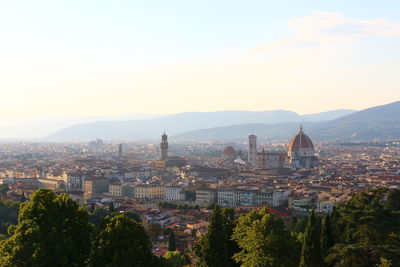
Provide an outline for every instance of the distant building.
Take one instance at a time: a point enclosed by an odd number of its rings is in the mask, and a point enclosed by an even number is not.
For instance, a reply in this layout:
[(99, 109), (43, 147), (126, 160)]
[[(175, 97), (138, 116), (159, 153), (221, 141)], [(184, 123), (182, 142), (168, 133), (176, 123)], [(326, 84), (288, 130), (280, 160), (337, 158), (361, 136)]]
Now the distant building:
[(88, 198), (92, 197), (97, 196), (103, 193), (108, 193), (109, 189), (109, 181), (107, 178), (103, 177), (96, 177), (94, 178), (86, 179), (84, 183), (84, 188), (85, 194)]
[(248, 161), (249, 163), (250, 164), (255, 167), (257, 162), (257, 136), (252, 134), (248, 136), (249, 140)]
[(288, 147), (288, 152), (289, 162), (292, 167), (301, 168), (305, 168), (314, 167), (318, 165), (319, 163), (318, 159), (314, 155), (315, 152), (313, 143), (309, 137), (304, 133), (302, 125), (300, 128), (298, 134), (292, 137)]
[(104, 145), (104, 141), (101, 139), (97, 138), (93, 141), (89, 142), (89, 146), (96, 147), (102, 147)]
[(215, 190), (209, 189), (198, 189), (200, 190), (196, 190), (196, 204), (203, 205), (212, 204), (210, 203), (215, 203), (217, 199), (217, 194)]
[(123, 148), (122, 144), (119, 144), (118, 151), (118, 156), (121, 157), (123, 156)]
[(165, 200), (168, 201), (181, 201), (185, 200), (185, 194), (182, 188), (178, 187), (165, 187)]
[(144, 185), (139, 185), (135, 186), (134, 191), (134, 196), (135, 198), (144, 199), (160, 199), (160, 200), (165, 198), (165, 187), (160, 185), (154, 185), (142, 184)]
[(233, 147), (231, 146), (229, 146), (225, 148), (223, 154), (223, 158), (226, 160), (232, 161), (236, 159), (237, 157), (237, 153)]
[(257, 168), (264, 170), (268, 169), (277, 168), (282, 168), (286, 165), (287, 159), (287, 155), (286, 153), (274, 152), (267, 152), (263, 150), (262, 152), (257, 153)]
[(165, 131), (164, 134), (162, 136), (162, 141), (160, 145), (161, 151), (161, 160), (166, 161), (168, 158), (168, 143), (167, 138), (168, 138), (166, 134), (165, 135)]

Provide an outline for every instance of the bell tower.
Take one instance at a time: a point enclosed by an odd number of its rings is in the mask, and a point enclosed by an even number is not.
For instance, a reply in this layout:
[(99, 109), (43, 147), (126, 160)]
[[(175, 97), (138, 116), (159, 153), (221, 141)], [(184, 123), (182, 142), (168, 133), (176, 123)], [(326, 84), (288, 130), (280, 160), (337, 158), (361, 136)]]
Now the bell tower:
[(168, 156), (168, 143), (167, 138), (168, 138), (166, 134), (165, 135), (165, 131), (164, 134), (162, 136), (162, 141), (160, 145), (161, 151), (161, 160), (167, 160)]
[(249, 140), (248, 160), (249, 164), (250, 164), (254, 167), (256, 167), (257, 159), (257, 136), (252, 134), (248, 136)]

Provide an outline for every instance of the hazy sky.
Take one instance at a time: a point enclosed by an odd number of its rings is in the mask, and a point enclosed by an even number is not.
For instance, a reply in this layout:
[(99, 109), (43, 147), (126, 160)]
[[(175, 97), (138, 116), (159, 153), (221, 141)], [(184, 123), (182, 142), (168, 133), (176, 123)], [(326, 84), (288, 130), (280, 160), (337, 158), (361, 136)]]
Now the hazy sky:
[(97, 0), (59, 1), (13, 1), (0, 1), (0, 87), (1, 93), (0, 122), (53, 115), (72, 116), (113, 115), (127, 113), (175, 113), (188, 111), (289, 109), (302, 114), (341, 108), (359, 109), (400, 100), (400, 1), (347, 1), (293, 1), (217, 0), (104, 1)]

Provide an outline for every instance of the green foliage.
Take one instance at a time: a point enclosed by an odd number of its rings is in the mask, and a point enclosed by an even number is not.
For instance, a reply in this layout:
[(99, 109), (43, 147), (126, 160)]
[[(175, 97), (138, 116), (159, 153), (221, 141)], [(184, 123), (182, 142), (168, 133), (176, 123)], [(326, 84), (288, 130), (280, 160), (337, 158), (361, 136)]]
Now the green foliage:
[(188, 210), (200, 210), (200, 206), (198, 205), (191, 205), (184, 203), (186, 204), (178, 204), (170, 202), (165, 201), (163, 202), (159, 202), (158, 205), (161, 208), (171, 209)]
[(176, 240), (175, 235), (173, 230), (169, 232), (168, 248), (169, 251), (175, 251), (176, 249)]
[(7, 228), (11, 225), (17, 224), (18, 220), (18, 216), (20, 203), (18, 202), (7, 200), (0, 200), (0, 234), (8, 235)]
[(349, 202), (341, 204), (331, 215), (333, 229), (336, 244), (329, 250), (325, 260), (329, 266), (374, 266), (380, 263), (380, 259), (384, 258), (392, 261), (393, 266), (400, 266), (400, 214), (399, 205), (400, 191), (383, 188), (376, 188), (355, 194)]
[(321, 228), (319, 224), (320, 222), (315, 214), (314, 210), (313, 210), (305, 230), (304, 237), (301, 254), (300, 267), (319, 267), (323, 261), (322, 255), (321, 244), (321, 237), (320, 230)]
[(285, 228), (283, 220), (279, 219), (276, 220), (273, 215), (268, 212), (266, 208), (264, 208), (260, 211), (253, 211), (244, 216), (241, 216), (237, 225), (234, 231), (233, 238), (238, 244), (241, 249), (242, 250), (234, 255), (234, 259), (244, 267), (250, 267), (267, 266), (276, 267), (297, 266), (299, 261), (299, 245), (297, 242), (295, 237)]
[(329, 215), (325, 215), (323, 218), (322, 222), (321, 237), (321, 244), (322, 252), (325, 253), (326, 253), (328, 249), (332, 247), (334, 244), (334, 240), (331, 223), (330, 222), (330, 217)]
[(292, 220), (291, 225), (290, 223), (289, 229), (293, 232), (299, 233), (303, 233), (305, 230), (306, 226), (308, 222), (308, 217), (298, 218), (294, 217)]
[(7, 193), (9, 190), (9, 185), (7, 184), (0, 184), (0, 197), (4, 199), (5, 197), (6, 199)]
[(69, 198), (67, 194), (61, 194), (57, 196), (53, 191), (46, 189), (40, 189), (33, 194), (30, 201), (22, 204), (21, 205), (18, 221), (18, 225), (9, 227), (10, 238), (1, 242), (0, 249), (1, 258), (0, 262), (0, 266), (83, 266), (90, 250), (90, 236), (92, 228), (88, 221), (88, 213), (74, 201)]
[(181, 267), (189, 263), (187, 258), (182, 254), (178, 251), (169, 251), (165, 254), (164, 259), (165, 265), (168, 267)]
[(89, 264), (91, 266), (113, 266), (117, 267), (134, 266), (152, 266), (156, 265), (157, 259), (152, 254), (152, 245), (149, 238), (141, 224), (121, 214), (116, 216), (108, 216), (104, 218), (95, 236), (92, 247)]
[(380, 261), (380, 263), (375, 266), (379, 267), (391, 267), (392, 265), (391, 261), (384, 258), (381, 258)]
[(148, 232), (151, 238), (157, 238), (162, 232), (161, 225), (157, 223), (150, 223), (148, 226)]
[[(97, 208), (99, 209), (94, 209), (94, 211), (93, 212), (89, 214), (89, 221), (93, 224), (94, 224), (96, 228), (99, 227), (100, 223), (101, 223), (103, 218), (107, 216), (115, 216), (120, 214), (122, 213), (116, 212), (111, 212), (107, 210)], [(141, 221), (139, 216), (137, 213), (133, 212), (124, 212), (123, 214), (126, 216), (139, 222)]]
[(216, 205), (212, 213), (211, 220), (207, 233), (203, 235), (195, 247), (195, 255), (198, 257), (198, 266), (237, 266), (231, 257), (233, 256), (231, 234), (233, 230), (234, 223), (232, 223), (233, 218), (233, 210), (220, 210), (222, 209)]
[(185, 191), (185, 201), (193, 202), (196, 201), (196, 195), (195, 191)]
[(114, 204), (115, 203), (111, 202), (109, 204), (109, 211), (111, 212), (115, 212), (115, 209)]

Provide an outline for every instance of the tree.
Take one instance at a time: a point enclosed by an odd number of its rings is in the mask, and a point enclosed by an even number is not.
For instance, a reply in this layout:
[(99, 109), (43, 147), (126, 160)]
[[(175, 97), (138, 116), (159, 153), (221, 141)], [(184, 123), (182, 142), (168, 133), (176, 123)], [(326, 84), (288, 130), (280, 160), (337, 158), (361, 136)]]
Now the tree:
[(7, 195), (7, 193), (9, 190), (9, 185), (7, 184), (0, 184), (0, 194), (1, 198), (5, 199)]
[(25, 202), (27, 200), (25, 196), (25, 194), (23, 191), (20, 199), (20, 202)]
[(148, 226), (148, 232), (151, 238), (157, 238), (161, 233), (161, 225), (157, 223), (150, 223)]
[(322, 265), (323, 261), (321, 247), (321, 242), (320, 227), (318, 224), (318, 220), (315, 214), (314, 210), (313, 210), (308, 222), (304, 235), (304, 239), (301, 254), (300, 267), (318, 267)]
[(178, 251), (169, 251), (165, 254), (164, 259), (167, 266), (168, 267), (181, 267), (189, 263), (186, 257)]
[(392, 265), (391, 261), (384, 258), (381, 258), (380, 261), (380, 263), (375, 266), (379, 267), (391, 267)]
[(84, 266), (84, 263), (90, 251), (90, 240), (92, 228), (88, 221), (88, 213), (74, 201), (69, 198), (67, 194), (61, 194), (57, 196), (53, 191), (46, 189), (40, 189), (33, 194), (28, 202), (21, 204), (18, 220), (18, 225), (9, 227), (10, 238), (2, 242), (0, 246), (0, 266)]
[(220, 207), (216, 205), (213, 211), (211, 217), (211, 221), (207, 233), (203, 235), (195, 247), (195, 254), (198, 259), (198, 266), (207, 266), (211, 267), (216, 266), (234, 266), (236, 265), (232, 258), (233, 255), (228, 254), (230, 253), (229, 245), (231, 241), (231, 237), (226, 227), (227, 223), (224, 217)]
[(107, 217), (105, 216), (110, 215), (110, 213), (104, 209), (96, 208), (89, 216), (89, 221), (96, 227), (98, 227), (101, 223), (104, 217)]
[(237, 225), (234, 231), (233, 238), (242, 250), (234, 255), (234, 259), (244, 267), (254, 267), (258, 266), (273, 267), (279, 267), (294, 266), (298, 265), (299, 257), (299, 246), (294, 236), (285, 228), (283, 220), (281, 219), (276, 220), (273, 215), (268, 212), (266, 208), (264, 208), (260, 211), (253, 211), (244, 216), (241, 216)]
[(95, 203), (92, 202), (90, 205), (90, 213), (93, 213), (95, 210)]
[(111, 202), (109, 204), (109, 212), (115, 212), (115, 209), (114, 204), (115, 203)]
[(0, 234), (5, 234), (8, 238), (8, 232), (7, 230), (10, 225), (17, 224), (18, 220), (18, 216), (20, 203), (15, 201), (7, 200), (0, 200)]
[(322, 252), (325, 254), (327, 250), (333, 246), (334, 244), (334, 239), (330, 222), (330, 217), (329, 215), (325, 215), (323, 218), (322, 222), (321, 237), (321, 244)]
[(235, 228), (237, 224), (237, 221), (235, 217), (235, 212), (233, 208), (223, 208), (222, 211), (223, 222), (224, 230), (226, 235), (227, 257), (230, 257), (227, 261), (230, 266), (239, 266), (239, 264), (235, 264), (235, 262), (232, 258), (234, 254), (239, 252), (240, 250), (239, 246), (238, 246), (237, 242), (232, 239), (233, 233)]
[(400, 191), (396, 189), (380, 188), (376, 188), (360, 192), (354, 195), (350, 201), (340, 204), (331, 216), (331, 221), (336, 244), (329, 250), (329, 254), (325, 258), (328, 265), (353, 266), (373, 266), (380, 263), (382, 257), (393, 262), (393, 266), (400, 266), (400, 246), (400, 216), (399, 203)]
[(394, 189), (390, 191), (389, 192), (387, 196), (387, 204), (386, 206), (390, 209), (394, 210), (395, 211), (399, 211), (400, 209), (400, 190), (398, 189)]
[(154, 266), (156, 260), (152, 254), (152, 244), (142, 225), (122, 214), (112, 217), (111, 215), (104, 218), (95, 236), (92, 247), (89, 263), (90, 266), (118, 266), (122, 267), (129, 266)]
[(171, 251), (175, 251), (176, 249), (176, 240), (175, 235), (173, 230), (169, 232), (168, 246), (168, 250)]

